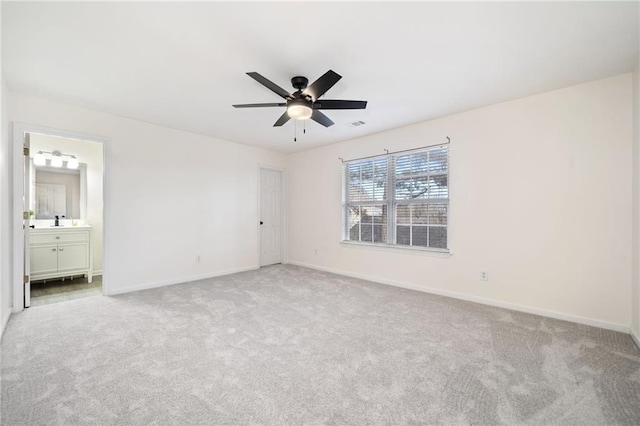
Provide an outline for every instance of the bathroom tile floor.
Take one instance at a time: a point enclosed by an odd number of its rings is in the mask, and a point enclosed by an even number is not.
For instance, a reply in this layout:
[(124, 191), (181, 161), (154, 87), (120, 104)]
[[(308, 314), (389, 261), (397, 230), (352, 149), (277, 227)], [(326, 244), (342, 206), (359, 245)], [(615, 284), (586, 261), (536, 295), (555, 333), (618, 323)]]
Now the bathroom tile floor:
[(98, 296), (102, 294), (102, 276), (93, 276), (92, 283), (88, 283), (86, 277), (80, 277), (72, 279), (68, 278), (64, 280), (61, 279), (31, 282), (31, 305), (32, 307), (93, 296)]

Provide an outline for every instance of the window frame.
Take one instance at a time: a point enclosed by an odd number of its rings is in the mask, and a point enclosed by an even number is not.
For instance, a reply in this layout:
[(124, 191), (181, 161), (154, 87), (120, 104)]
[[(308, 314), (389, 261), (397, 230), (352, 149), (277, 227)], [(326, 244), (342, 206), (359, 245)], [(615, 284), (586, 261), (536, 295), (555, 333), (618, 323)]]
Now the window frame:
[[(449, 143), (389, 153), (378, 156), (359, 158), (343, 162), (342, 201), (343, 214), (342, 219), (342, 243), (347, 244), (406, 250), (425, 251), (443, 253), (450, 253), (450, 173), (450, 154)], [(446, 173), (438, 173), (437, 176), (446, 176), (447, 198), (396, 199), (397, 165), (396, 158), (406, 155), (416, 154), (438, 150), (446, 147)], [(386, 197), (381, 201), (368, 200), (351, 202), (349, 198), (349, 188), (348, 169), (351, 164), (377, 160), (375, 159), (386, 158)], [(446, 204), (446, 224), (417, 224), (426, 228), (427, 246), (397, 244), (397, 226), (407, 226), (410, 230), (410, 242), (415, 225), (411, 222), (407, 224), (398, 223), (397, 216), (397, 209), (399, 205), (428, 205)], [(355, 206), (369, 206), (376, 205), (386, 206), (386, 229), (386, 242), (361, 241), (362, 237), (361, 229), (363, 224), (360, 222), (359, 240), (350, 240), (350, 207)], [(446, 248), (428, 247), (431, 227), (442, 227), (446, 229)], [(433, 174), (427, 169), (426, 173), (417, 177), (427, 176), (427, 182)], [(375, 236), (371, 235), (374, 241)]]

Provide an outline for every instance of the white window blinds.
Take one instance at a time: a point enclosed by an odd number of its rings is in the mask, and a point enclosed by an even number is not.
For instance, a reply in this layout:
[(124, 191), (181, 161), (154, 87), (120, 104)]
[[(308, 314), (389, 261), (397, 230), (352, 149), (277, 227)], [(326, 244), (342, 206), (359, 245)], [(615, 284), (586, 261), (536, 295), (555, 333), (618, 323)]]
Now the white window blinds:
[(449, 168), (448, 144), (406, 152), (396, 153), (383, 156), (349, 161), (344, 163), (344, 190), (343, 194), (344, 220), (344, 240), (349, 241), (442, 249), (448, 249), (447, 235), (449, 202), (448, 176)]
[(345, 214), (348, 235), (346, 239), (356, 241), (383, 243), (387, 242), (388, 180), (388, 160), (385, 156), (369, 159), (345, 163), (345, 182), (346, 198), (349, 199)]

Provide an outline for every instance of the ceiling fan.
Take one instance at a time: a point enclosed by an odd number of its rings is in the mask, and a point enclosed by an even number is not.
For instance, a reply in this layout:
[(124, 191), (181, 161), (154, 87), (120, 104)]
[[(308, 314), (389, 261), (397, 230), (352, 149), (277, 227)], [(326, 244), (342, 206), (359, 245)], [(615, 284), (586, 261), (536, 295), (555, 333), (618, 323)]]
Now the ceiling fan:
[(283, 98), (287, 102), (275, 103), (241, 104), (232, 106), (236, 108), (271, 107), (286, 107), (286, 110), (275, 123), (274, 127), (282, 126), (291, 118), (299, 120), (311, 119), (328, 128), (335, 123), (319, 110), (365, 109), (368, 101), (346, 100), (320, 100), (319, 98), (339, 81), (342, 77), (334, 71), (330, 70), (308, 86), (308, 78), (301, 76), (296, 76), (291, 79), (291, 83), (296, 90), (294, 93), (290, 93), (276, 84), (256, 72), (247, 72), (249, 76)]

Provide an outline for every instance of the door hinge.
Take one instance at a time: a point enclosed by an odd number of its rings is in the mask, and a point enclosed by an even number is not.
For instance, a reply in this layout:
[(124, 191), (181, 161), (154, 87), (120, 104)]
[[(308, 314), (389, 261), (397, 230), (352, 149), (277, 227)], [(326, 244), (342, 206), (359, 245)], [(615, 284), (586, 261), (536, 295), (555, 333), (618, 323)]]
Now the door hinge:
[(29, 156), (30, 154), (30, 149), (27, 147), (23, 147), (23, 155), (25, 156)]
[(28, 211), (24, 211), (23, 214), (23, 220), (25, 220), (29, 219), (30, 215)]
[(30, 278), (30, 276), (28, 275), (24, 275), (24, 282), (25, 284), (29, 282)]

